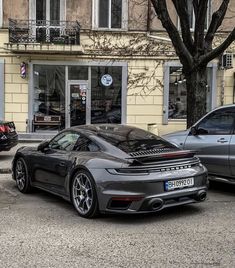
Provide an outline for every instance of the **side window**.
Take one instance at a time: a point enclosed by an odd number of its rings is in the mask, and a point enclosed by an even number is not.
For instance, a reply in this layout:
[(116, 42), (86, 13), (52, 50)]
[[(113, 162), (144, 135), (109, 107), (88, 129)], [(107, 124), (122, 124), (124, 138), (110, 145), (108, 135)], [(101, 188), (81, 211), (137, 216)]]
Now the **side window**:
[(75, 145), (74, 148), (75, 151), (86, 151), (95, 152), (99, 151), (99, 147), (93, 142), (87, 138), (83, 136), (80, 136)]
[(231, 134), (234, 124), (234, 117), (235, 113), (233, 111), (227, 110), (219, 110), (221, 111), (216, 111), (207, 117), (197, 126), (198, 132), (200, 134), (208, 135), (227, 134)]
[(50, 148), (55, 149), (68, 151), (72, 151), (73, 150), (75, 145), (77, 141), (80, 136), (81, 135), (75, 132), (63, 132), (54, 138), (49, 145)]

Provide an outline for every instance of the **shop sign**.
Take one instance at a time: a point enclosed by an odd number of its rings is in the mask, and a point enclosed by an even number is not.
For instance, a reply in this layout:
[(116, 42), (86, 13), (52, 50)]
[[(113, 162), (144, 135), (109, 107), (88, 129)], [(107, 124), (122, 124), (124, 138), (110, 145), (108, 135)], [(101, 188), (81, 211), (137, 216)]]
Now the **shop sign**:
[(26, 63), (25, 62), (21, 62), (20, 67), (20, 74), (21, 78), (25, 79), (26, 77)]
[(111, 75), (107, 74), (105, 74), (101, 77), (101, 81), (102, 85), (107, 87), (111, 85), (113, 83), (113, 79)]

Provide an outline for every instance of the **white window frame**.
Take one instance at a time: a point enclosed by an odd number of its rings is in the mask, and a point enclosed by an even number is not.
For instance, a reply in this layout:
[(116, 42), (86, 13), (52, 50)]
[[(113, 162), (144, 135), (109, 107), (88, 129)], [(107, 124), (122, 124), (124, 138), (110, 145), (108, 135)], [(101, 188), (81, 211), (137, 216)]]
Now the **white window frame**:
[[(36, 0), (32, 0), (30, 1), (29, 10), (29, 20), (36, 20)], [(60, 21), (65, 21), (66, 19), (66, 0), (60, 0)], [(50, 0), (46, 0), (46, 20), (50, 20)]]
[[(29, 20), (36, 21), (36, 0), (31, 0), (29, 6)], [(66, 0), (60, 0), (60, 21), (66, 21)], [(46, 0), (46, 21), (50, 21), (50, 0)], [(32, 36), (34, 36), (36, 41), (36, 30), (37, 28), (36, 23), (32, 23)], [(62, 29), (62, 27), (60, 26), (57, 27)]]
[[(207, 28), (206, 26), (205, 31), (207, 31), (209, 27), (210, 19), (211, 21), (212, 11), (212, 7), (211, 0), (208, 1), (208, 6), (206, 20), (207, 26), (206, 24)], [(192, 24), (193, 24), (191, 28), (190, 26), (190, 31), (193, 32), (194, 32), (195, 28), (195, 14), (193, 11), (193, 20)], [(181, 29), (180, 24), (180, 20), (178, 15), (178, 30), (180, 30)]]
[[(169, 61), (164, 64), (164, 83), (163, 104), (163, 116), (162, 120), (163, 125), (168, 125), (169, 122), (175, 122), (179, 121), (182, 122), (186, 122), (186, 119), (169, 119), (168, 112), (169, 101), (170, 79), (170, 67), (182, 67), (181, 63), (177, 61)], [(211, 62), (206, 66), (212, 68), (212, 77), (210, 87), (211, 87), (210, 98), (210, 105), (209, 110), (216, 108), (217, 104), (217, 74), (218, 64), (214, 62)]]
[[(97, 30), (114, 31), (118, 31), (122, 30), (127, 31), (128, 29), (128, 0), (122, 0), (122, 24), (121, 28), (112, 28), (111, 25), (111, 16), (109, 16), (109, 27), (104, 27), (106, 28), (100, 27), (99, 26), (99, 0), (93, 0), (92, 3), (92, 26), (93, 30)], [(109, 12), (111, 13), (111, 4), (110, 6), (109, 4), (110, 8)], [(108, 0), (110, 1), (112, 0)]]
[(0, 28), (4, 27), (3, 26), (3, 0), (0, 0)]

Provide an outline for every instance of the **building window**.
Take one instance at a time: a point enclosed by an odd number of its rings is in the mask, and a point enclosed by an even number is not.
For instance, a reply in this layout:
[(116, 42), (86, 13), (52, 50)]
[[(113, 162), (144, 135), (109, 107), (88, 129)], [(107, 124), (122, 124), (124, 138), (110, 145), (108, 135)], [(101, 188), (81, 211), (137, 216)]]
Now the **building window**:
[[(191, 31), (194, 31), (195, 27), (195, 15), (193, 5), (193, 0), (188, 0), (188, 11), (190, 26)], [(209, 0), (208, 3), (207, 14), (205, 22), (205, 30), (207, 30), (209, 26), (211, 15), (211, 0)], [(180, 22), (179, 24), (179, 30), (180, 28)]]
[[(29, 104), (29, 130), (33, 132), (51, 131), (53, 130), (57, 131), (64, 128), (82, 124), (109, 123), (121, 123), (125, 124), (126, 120), (126, 99), (127, 77), (127, 67), (126, 63), (116, 62), (112, 64), (100, 65), (92, 64), (91, 66), (87, 64), (78, 65), (74, 64), (54, 65), (52, 61), (44, 64), (32, 63), (32, 83), (33, 87), (29, 94), (30, 103)], [(1, 90), (0, 92), (0, 101), (1, 99)], [(0, 117), (1, 115), (1, 106), (0, 108)]]
[(108, 67), (92, 67), (91, 70), (91, 124), (98, 123), (121, 123), (122, 105), (122, 67), (115, 67), (112, 66)]
[(187, 110), (186, 111), (187, 104), (186, 100), (187, 96), (186, 91), (186, 80), (182, 74), (182, 68), (180, 67), (170, 67), (169, 88), (169, 97), (168, 118), (171, 119), (184, 119), (186, 118)]
[(63, 37), (61, 41), (61, 36), (63, 35), (65, 26), (66, 26), (65, 20), (66, 0), (31, 0), (29, 8), (29, 18), (31, 22), (31, 31), (32, 39), (38, 42), (51, 42), (58, 43), (63, 42)]
[(94, 23), (93, 21), (94, 27), (94, 28), (103, 29), (125, 29), (127, 25), (127, 0), (94, 0), (95, 2), (93, 5)]
[(59, 25), (59, 21), (64, 21), (66, 20), (65, 16), (66, 12), (66, 0), (31, 0), (30, 5), (29, 14), (29, 18), (33, 20), (37, 20), (38, 22), (44, 20), (53, 21), (53, 25), (57, 21)]
[[(165, 63), (164, 91), (164, 103), (163, 120), (163, 124), (168, 124), (168, 120), (176, 120), (178, 119), (183, 120), (187, 120), (187, 97), (186, 80), (182, 72), (182, 65), (176, 62)], [(216, 93), (216, 68), (217, 68), (216, 64), (209, 64), (207, 68), (207, 111), (209, 111), (215, 107), (216, 103), (215, 97)]]
[(34, 80), (33, 110), (33, 131), (52, 130), (57, 130), (65, 127), (65, 123), (65, 66), (43, 65), (35, 65), (33, 70)]
[(88, 80), (88, 66), (78, 66), (74, 65), (72, 66), (68, 66), (68, 79), (71, 80)]

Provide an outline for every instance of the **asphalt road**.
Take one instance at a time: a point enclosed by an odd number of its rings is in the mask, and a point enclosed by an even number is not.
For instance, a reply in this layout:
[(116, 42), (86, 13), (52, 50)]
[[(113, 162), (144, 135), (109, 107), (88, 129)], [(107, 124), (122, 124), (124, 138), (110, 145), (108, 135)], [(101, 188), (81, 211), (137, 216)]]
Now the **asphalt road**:
[(195, 267), (235, 267), (235, 187), (217, 184), (210, 189), (207, 202), (162, 211), (157, 214), (132, 216), (104, 215), (96, 219), (89, 220), (78, 217), (71, 204), (55, 196), (36, 190), (31, 194), (24, 195), (18, 192), (9, 175), (0, 175), (0, 267), (86, 267)]

